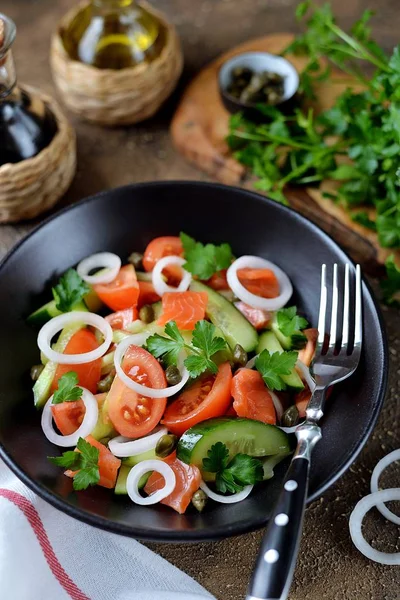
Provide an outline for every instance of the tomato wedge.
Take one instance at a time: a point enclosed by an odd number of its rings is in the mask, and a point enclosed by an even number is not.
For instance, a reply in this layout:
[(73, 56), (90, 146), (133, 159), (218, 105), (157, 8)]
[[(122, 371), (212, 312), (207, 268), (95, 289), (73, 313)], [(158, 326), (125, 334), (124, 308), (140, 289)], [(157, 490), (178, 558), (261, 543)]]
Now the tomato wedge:
[[(58, 387), (58, 380), (66, 373), (72, 371), (76, 372), (78, 377), (78, 384), (87, 389), (92, 393), (96, 393), (97, 388), (97, 384), (101, 376), (101, 359), (96, 360), (88, 363), (71, 365), (63, 364), (58, 365), (55, 374), (51, 387), (52, 394)], [(85, 329), (80, 329), (72, 336), (65, 349), (64, 354), (78, 354), (88, 352), (98, 348), (99, 344), (95, 336), (92, 332)]]
[(216, 272), (212, 276), (206, 283), (208, 286), (217, 291), (224, 290), (229, 290), (229, 285), (227, 281), (227, 275), (226, 277), (227, 269)]
[(129, 264), (121, 268), (115, 280), (107, 284), (96, 284), (92, 286), (98, 296), (108, 307), (114, 311), (119, 311), (133, 307), (137, 305), (139, 294), (139, 287), (134, 266)]
[(127, 328), (132, 322), (138, 318), (138, 312), (135, 307), (131, 307), (126, 309), (115, 312), (105, 317), (105, 318), (110, 324), (113, 330), (123, 330)]
[[(166, 398), (154, 399), (144, 397), (128, 387), (116, 376), (107, 397), (108, 415), (115, 428), (121, 435), (132, 438), (143, 437), (158, 425), (166, 406)], [(130, 346), (127, 351), (122, 362), (122, 368), (132, 379), (149, 387), (158, 388), (166, 388), (167, 384), (164, 372), (159, 362), (146, 350), (137, 346)]]
[(278, 296), (280, 292), (280, 288), (279, 283), (273, 271), (269, 269), (260, 269), (245, 268), (237, 270), (238, 279), (247, 290), (255, 295), (267, 298), (273, 298)]
[(272, 398), (259, 372), (250, 369), (242, 368), (234, 376), (232, 382), (232, 395), (234, 399), (233, 406), (238, 416), (256, 420), (266, 423), (275, 424), (276, 420), (275, 410)]
[(152, 283), (145, 281), (138, 281), (139, 287), (138, 309), (145, 305), (154, 303), (160, 301), (160, 296), (156, 292)]
[(307, 341), (306, 345), (303, 349), (299, 351), (298, 355), (298, 359), (302, 361), (306, 366), (310, 366), (312, 360), (315, 352), (316, 344), (318, 337), (318, 330), (315, 328), (311, 328), (303, 330), (304, 335), (307, 337)]
[(266, 328), (268, 326), (271, 319), (271, 313), (265, 310), (257, 308), (254, 308), (247, 304), (241, 301), (234, 303), (236, 307), (256, 329), (259, 330)]
[[(198, 468), (193, 465), (187, 465), (176, 458), (176, 453), (174, 452), (163, 460), (171, 467), (174, 472), (176, 479), (176, 486), (172, 493), (159, 502), (165, 505), (169, 506), (179, 513), (183, 515), (191, 501), (193, 495), (199, 487), (201, 482), (201, 474)], [(153, 472), (147, 482), (144, 489), (147, 494), (151, 494), (160, 489), (164, 486), (164, 478), (158, 472)]]
[[(162, 258), (166, 256), (183, 256), (183, 247), (180, 238), (175, 236), (164, 236), (153, 239), (148, 245), (144, 253), (143, 264), (145, 270), (149, 272), (152, 271), (156, 263)], [(182, 273), (179, 267), (171, 265), (162, 272), (167, 276), (168, 282), (171, 285), (178, 285), (182, 277)]]
[[(115, 457), (108, 448), (96, 440), (90, 435), (85, 438), (86, 441), (99, 450), (99, 457), (98, 464), (100, 476), (100, 479), (97, 485), (110, 489), (113, 489), (115, 486), (119, 467), (121, 466), (121, 460)], [(64, 474), (72, 478), (78, 471), (67, 470)]]
[(186, 292), (175, 292), (165, 293), (162, 298), (162, 313), (157, 322), (161, 327), (170, 321), (175, 321), (179, 329), (189, 330), (193, 330), (197, 322), (205, 318), (205, 311), (208, 300), (208, 294), (205, 292), (184, 291)]
[(184, 433), (187, 429), (200, 422), (207, 419), (224, 415), (228, 408), (231, 402), (231, 390), (232, 374), (230, 364), (227, 361), (219, 366), (217, 375), (206, 375), (198, 379), (183, 392), (179, 396), (176, 400), (169, 404), (164, 414), (162, 422), (171, 432), (178, 436)]
[[(82, 423), (85, 412), (85, 407), (82, 400), (78, 400), (76, 401), (68, 402), (52, 405), (51, 407), (53, 418), (58, 429), (62, 435), (69, 435), (75, 432)], [(96, 397), (99, 409), (100, 411), (107, 395), (106, 393), (96, 394)]]

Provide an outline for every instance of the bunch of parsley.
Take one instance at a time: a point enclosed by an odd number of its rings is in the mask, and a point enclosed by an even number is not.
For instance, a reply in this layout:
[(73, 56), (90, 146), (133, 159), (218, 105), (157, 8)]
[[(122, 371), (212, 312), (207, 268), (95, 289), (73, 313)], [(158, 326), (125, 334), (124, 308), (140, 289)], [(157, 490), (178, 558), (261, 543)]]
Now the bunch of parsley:
[[(296, 16), (300, 19), (308, 18), (306, 32), (286, 48), (285, 53), (306, 55), (309, 61), (301, 75), (302, 106), (289, 114), (283, 114), (277, 107), (259, 106), (265, 122), (256, 124), (247, 120), (239, 113), (231, 117), (228, 142), (237, 159), (249, 168), (258, 179), (255, 185), (277, 201), (286, 203), (284, 192), (286, 184), (303, 185), (317, 185), (327, 178), (339, 182), (337, 192), (327, 196), (349, 209), (352, 219), (377, 232), (381, 247), (400, 249), (400, 46), (395, 47), (389, 58), (373, 39), (369, 22), (374, 12), (367, 9), (347, 34), (337, 25), (329, 2), (320, 7), (308, 0), (297, 7)], [(339, 96), (331, 109), (316, 115), (308, 102), (314, 98), (316, 85), (331, 76), (331, 64), (355, 77), (363, 86), (363, 91), (347, 90)], [(400, 272), (391, 256), (387, 262), (388, 279), (384, 284), (385, 300), (392, 304), (400, 292)], [(364, 74), (363, 65), (373, 68), (372, 76), (368, 77)]]

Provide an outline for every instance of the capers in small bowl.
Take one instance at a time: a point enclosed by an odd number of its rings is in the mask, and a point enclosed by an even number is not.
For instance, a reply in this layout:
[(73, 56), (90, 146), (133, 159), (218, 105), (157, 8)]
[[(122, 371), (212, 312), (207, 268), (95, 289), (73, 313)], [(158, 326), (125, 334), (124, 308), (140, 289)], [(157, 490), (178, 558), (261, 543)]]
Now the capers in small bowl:
[(198, 512), (202, 512), (206, 505), (208, 501), (208, 497), (202, 489), (198, 489), (193, 495), (191, 502)]
[(178, 441), (177, 435), (169, 434), (164, 434), (158, 441), (155, 450), (156, 456), (160, 458), (165, 458), (171, 454), (175, 449), (177, 445)]
[(182, 379), (182, 376), (178, 368), (174, 365), (171, 365), (166, 368), (165, 374), (167, 381), (168, 385), (172, 386), (176, 385), (180, 383)]

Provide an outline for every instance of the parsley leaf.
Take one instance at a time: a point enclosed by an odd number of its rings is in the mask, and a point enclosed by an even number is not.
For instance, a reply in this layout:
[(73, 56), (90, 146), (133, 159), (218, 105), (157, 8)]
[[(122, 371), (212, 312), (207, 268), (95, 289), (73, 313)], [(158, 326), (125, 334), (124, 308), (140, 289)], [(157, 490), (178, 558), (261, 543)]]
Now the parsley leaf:
[(89, 293), (91, 289), (86, 282), (83, 281), (75, 269), (71, 268), (61, 277), (59, 283), (51, 290), (56, 301), (56, 307), (62, 312), (68, 312)]
[(209, 472), (216, 473), (216, 487), (219, 492), (224, 493), (228, 492), (235, 493), (243, 490), (244, 486), (253, 484), (263, 479), (263, 466), (259, 459), (240, 453), (236, 455), (229, 462), (229, 451), (225, 444), (218, 442), (207, 451), (207, 457), (203, 459), (203, 468)]
[(187, 262), (183, 265), (185, 269), (203, 280), (207, 280), (215, 273), (221, 270), (226, 269), (230, 266), (233, 258), (230, 244), (224, 243), (218, 246), (211, 244), (204, 244), (196, 241), (185, 233), (181, 232), (180, 237), (184, 250), (184, 257)]
[(73, 488), (78, 491), (85, 489), (92, 485), (96, 485), (100, 479), (98, 463), (99, 459), (99, 450), (88, 442), (82, 438), (79, 438), (76, 451), (65, 451), (61, 457), (47, 457), (51, 462), (56, 465), (76, 472), (73, 478)]
[(291, 306), (293, 307), (283, 308), (277, 312), (277, 321), (279, 329), (285, 336), (291, 336), (296, 331), (300, 331), (308, 326), (307, 320), (297, 315), (297, 306)]
[(281, 376), (284, 375), (289, 375), (291, 371), (294, 367), (297, 359), (298, 353), (294, 351), (280, 353), (276, 352), (271, 354), (267, 350), (263, 350), (256, 359), (255, 364), (256, 368), (262, 376), (265, 383), (270, 390), (275, 390), (280, 391), (286, 389), (286, 385)]
[(381, 282), (381, 286), (383, 293), (385, 302), (390, 305), (396, 306), (400, 308), (400, 268), (396, 265), (393, 254), (387, 258), (385, 265), (386, 266), (387, 278)]
[(227, 343), (223, 338), (215, 336), (215, 326), (208, 321), (202, 320), (197, 322), (193, 334), (191, 344), (186, 344), (177, 326), (175, 321), (170, 321), (166, 326), (164, 330), (168, 337), (155, 334), (149, 337), (146, 344), (148, 351), (156, 357), (161, 358), (169, 365), (177, 363), (180, 352), (184, 349), (190, 353), (184, 361), (184, 363), (192, 378), (200, 376), (204, 371), (209, 370), (214, 374), (218, 372), (217, 364), (211, 359), (216, 353), (227, 348)]
[(62, 376), (58, 381), (58, 387), (53, 396), (52, 404), (59, 404), (65, 402), (70, 402), (78, 400), (82, 397), (83, 389), (77, 386), (78, 382), (78, 377), (77, 373), (73, 371), (69, 371)]

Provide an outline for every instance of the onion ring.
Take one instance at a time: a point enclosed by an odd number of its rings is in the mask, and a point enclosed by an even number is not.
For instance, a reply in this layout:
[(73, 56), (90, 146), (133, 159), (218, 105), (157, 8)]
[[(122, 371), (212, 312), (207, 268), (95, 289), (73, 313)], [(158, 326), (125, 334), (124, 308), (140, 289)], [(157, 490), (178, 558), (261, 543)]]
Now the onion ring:
[[(400, 449), (398, 449), (393, 451), (381, 459), (377, 464), (374, 469), (372, 473), (371, 482), (371, 492), (373, 493), (378, 492), (378, 484), (379, 478), (382, 472), (392, 463), (400, 460)], [(400, 516), (396, 515), (383, 504), (380, 503), (375, 506), (383, 516), (390, 521), (395, 524), (400, 525)]]
[(312, 377), (309, 368), (299, 359), (297, 359), (296, 363), (296, 367), (300, 370), (302, 375), (310, 390), (313, 393), (315, 389), (316, 385), (315, 381)]
[[(112, 282), (117, 276), (121, 267), (121, 261), (120, 257), (113, 253), (107, 252), (100, 252), (92, 255), (82, 260), (77, 267), (77, 271), (80, 277), (86, 282), (90, 284), (106, 284)], [(89, 272), (94, 269), (104, 269), (104, 268), (108, 269), (105, 272), (89, 275)]]
[[(136, 465), (130, 470), (126, 483), (127, 492), (132, 501), (137, 504), (144, 505), (150, 505), (155, 504), (162, 500), (172, 493), (176, 484), (176, 477), (174, 472), (170, 466), (161, 460), (146, 460), (142, 461)], [(140, 478), (150, 471), (156, 471), (164, 478), (165, 484), (163, 488), (146, 497), (141, 496), (139, 492), (138, 486)]]
[(203, 480), (200, 484), (200, 487), (209, 498), (217, 502), (225, 504), (229, 504), (239, 502), (245, 499), (251, 492), (254, 486), (250, 485), (245, 486), (243, 490), (230, 496), (226, 496), (213, 492)]
[(82, 423), (74, 433), (64, 436), (56, 433), (52, 423), (53, 417), (51, 409), (53, 396), (47, 401), (43, 409), (41, 420), (42, 429), (47, 439), (54, 444), (63, 447), (70, 447), (76, 445), (80, 437), (84, 438), (91, 434), (96, 425), (98, 418), (98, 404), (96, 398), (90, 391), (85, 388), (80, 388), (83, 390), (82, 395), (82, 399), (86, 409)]
[(139, 455), (155, 448), (159, 439), (169, 432), (166, 427), (156, 427), (154, 430), (144, 437), (132, 440), (123, 436), (118, 436), (110, 440), (108, 444), (110, 451), (117, 457), (127, 457)]
[(155, 399), (170, 397), (182, 389), (189, 379), (189, 373), (183, 363), (177, 366), (180, 370), (182, 378), (181, 382), (171, 387), (159, 388), (153, 388), (140, 384), (129, 377), (122, 368), (121, 363), (127, 348), (132, 345), (139, 345), (136, 340), (140, 337), (147, 334), (137, 334), (128, 337), (119, 343), (115, 351), (114, 358), (114, 364), (117, 375), (126, 386), (142, 396)]
[[(153, 286), (157, 294), (161, 297), (167, 292), (182, 292), (187, 290), (190, 284), (192, 278), (192, 274), (182, 268), (186, 261), (182, 257), (176, 256), (166, 256), (158, 260), (153, 269), (152, 274), (152, 280)], [(162, 278), (162, 270), (170, 265), (177, 265), (181, 267), (183, 274), (182, 279), (178, 287), (169, 286)]]
[[(249, 305), (255, 308), (259, 308), (271, 311), (275, 311), (283, 307), (291, 297), (293, 292), (293, 288), (289, 278), (280, 268), (273, 263), (260, 257), (246, 255), (240, 257), (231, 264), (227, 271), (227, 280), (230, 287), (238, 298)], [(277, 278), (280, 286), (280, 295), (275, 298), (265, 298), (256, 295), (248, 291), (240, 282), (237, 273), (238, 270), (246, 267), (263, 269), (267, 268), (272, 270)]]
[(283, 406), (278, 396), (271, 390), (267, 387), (267, 389), (272, 399), (276, 413), (278, 420), (280, 420), (284, 412)]
[(376, 550), (366, 541), (362, 533), (362, 522), (365, 515), (372, 507), (377, 506), (385, 502), (400, 500), (400, 488), (393, 488), (378, 491), (366, 496), (359, 501), (351, 513), (349, 523), (350, 534), (354, 544), (360, 552), (370, 559), (381, 564), (392, 565), (400, 565), (400, 552), (394, 553), (387, 553)]
[[(39, 348), (48, 359), (59, 364), (84, 364), (95, 360), (102, 357), (108, 350), (112, 342), (113, 332), (111, 326), (104, 318), (96, 314), (88, 312), (73, 311), (54, 317), (43, 326), (39, 332), (37, 340)], [(80, 354), (63, 354), (52, 349), (50, 345), (52, 337), (67, 325), (81, 322), (85, 325), (90, 325), (98, 329), (103, 335), (105, 340), (99, 347), (92, 351)]]

